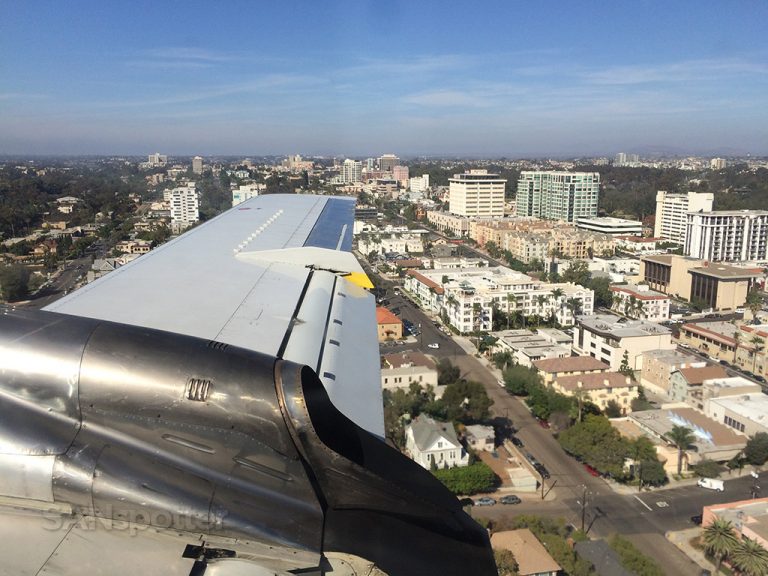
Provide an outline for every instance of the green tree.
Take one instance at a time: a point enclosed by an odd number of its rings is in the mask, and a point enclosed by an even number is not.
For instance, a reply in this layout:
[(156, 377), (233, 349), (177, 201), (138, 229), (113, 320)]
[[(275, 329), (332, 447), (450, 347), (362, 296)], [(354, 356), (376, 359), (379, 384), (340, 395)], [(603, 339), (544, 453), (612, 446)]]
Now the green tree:
[(643, 554), (627, 539), (617, 534), (616, 534), (609, 539), (609, 545), (617, 552), (622, 566), (631, 572), (640, 576), (664, 576), (664, 572), (658, 564), (651, 558)]
[(654, 458), (649, 460), (642, 460), (639, 464), (637, 472), (637, 477), (640, 487), (644, 485), (658, 486), (663, 485), (667, 478), (665, 470), (661, 462)]
[(610, 418), (617, 418), (622, 416), (622, 411), (621, 407), (616, 400), (611, 399), (606, 405), (605, 411), (605, 415)]
[(677, 474), (681, 476), (682, 470), (683, 458), (686, 452), (695, 439), (695, 437), (691, 429), (684, 426), (674, 425), (670, 431), (666, 435), (667, 439), (678, 449)]
[(753, 361), (752, 372), (757, 374), (757, 361), (761, 352), (764, 350), (764, 346), (765, 342), (764, 339), (758, 336), (754, 336), (749, 342), (753, 347), (752, 355)]
[(591, 275), (589, 271), (587, 262), (582, 260), (576, 260), (571, 262), (570, 266), (561, 274), (561, 281), (577, 284), (585, 287), (589, 282)]
[(29, 288), (30, 272), (28, 268), (20, 265), (11, 265), (0, 268), (0, 288), (2, 292), (3, 299), (11, 302), (21, 300), (29, 295)]
[(716, 563), (716, 573), (720, 573), (720, 567), (723, 559), (727, 557), (734, 551), (738, 544), (738, 540), (731, 522), (716, 517), (713, 522), (704, 528), (702, 538), (706, 551), (714, 556)]
[(494, 549), (493, 552), (499, 576), (518, 576), (519, 572), (518, 573), (519, 566), (512, 552), (505, 549)]
[(487, 418), (489, 414), (489, 409), (493, 402), (488, 396), (484, 386), (480, 383), (475, 381), (460, 380), (447, 385), (440, 402), (443, 408), (447, 420), (469, 423), (477, 422)]
[(753, 288), (747, 295), (745, 302), (745, 304), (752, 314), (753, 318), (755, 318), (757, 313), (762, 309), (763, 299), (761, 294), (757, 288)]
[(535, 368), (518, 365), (513, 365), (504, 370), (503, 374), (503, 378), (507, 391), (512, 394), (519, 396), (524, 396), (528, 394), (530, 389), (535, 386), (540, 385), (540, 376), (538, 372)]
[(629, 355), (626, 349), (623, 355), (621, 363), (619, 368), (619, 372), (624, 375), (634, 378), (634, 372), (629, 362)]
[(730, 555), (731, 562), (737, 569), (742, 576), (765, 576), (768, 572), (768, 551), (758, 542), (743, 536), (742, 538)]
[(645, 394), (644, 388), (642, 386), (638, 386), (638, 396), (631, 401), (631, 407), (632, 411), (642, 411), (652, 409), (653, 405), (648, 400)]
[(723, 469), (717, 462), (707, 459), (703, 459), (693, 467), (694, 471), (699, 477), (710, 478), (715, 478), (719, 477)]
[(500, 481), (491, 468), (482, 462), (477, 462), (469, 466), (434, 470), (433, 474), (452, 492), (458, 495), (470, 495), (480, 493), (485, 493), (493, 491)]
[(744, 450), (744, 456), (749, 463), (756, 466), (762, 466), (768, 459), (768, 433), (762, 432), (758, 432), (748, 440)]
[(460, 377), (460, 369), (452, 364), (449, 359), (443, 358), (437, 363), (438, 377), (438, 385), (443, 386), (456, 382)]

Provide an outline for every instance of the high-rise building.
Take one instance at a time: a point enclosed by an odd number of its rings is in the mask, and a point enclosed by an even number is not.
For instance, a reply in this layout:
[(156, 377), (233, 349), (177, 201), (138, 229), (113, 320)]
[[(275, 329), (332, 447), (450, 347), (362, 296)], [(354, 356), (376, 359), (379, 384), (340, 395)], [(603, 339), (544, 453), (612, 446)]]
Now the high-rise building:
[(161, 167), (167, 165), (167, 155), (161, 155), (159, 152), (154, 154), (148, 155), (148, 160), (147, 164), (152, 167)]
[(710, 162), (710, 168), (714, 170), (721, 170), (727, 168), (727, 161), (722, 158), (713, 158)]
[(503, 217), (506, 179), (502, 179), (496, 174), (489, 174), (485, 169), (475, 169), (462, 174), (455, 174), (449, 181), (449, 211), (454, 214), (467, 217)]
[(399, 164), (399, 159), (396, 155), (392, 154), (383, 154), (379, 159), (379, 170), (384, 171), (392, 172), (395, 166)]
[(407, 188), (409, 176), (409, 169), (407, 166), (397, 165), (393, 167), (392, 174), (393, 179), (397, 180), (401, 188)]
[(426, 191), (429, 187), (429, 174), (423, 174), (425, 175), (412, 177), (409, 180), (409, 187), (412, 192), (422, 192)]
[(693, 192), (683, 193), (671, 193), (664, 191), (658, 191), (656, 198), (656, 207), (654, 231), (654, 237), (661, 238), (684, 245), (685, 241), (687, 225), (687, 213), (692, 212), (708, 212), (712, 210), (714, 195), (710, 193), (697, 193)]
[(266, 191), (266, 184), (262, 183), (250, 183), (252, 184), (242, 185), (232, 191), (232, 206), (235, 206)]
[(768, 260), (768, 211), (756, 211), (745, 210), (739, 211), (689, 212), (687, 216), (687, 228), (684, 254), (697, 258), (713, 261), (761, 261)]
[(341, 179), (343, 183), (357, 183), (362, 181), (362, 162), (349, 159), (345, 159), (341, 168)]
[(199, 195), (194, 182), (181, 187), (175, 188), (170, 191), (169, 199), (171, 216), (171, 225), (173, 233), (177, 233), (194, 224), (199, 220)]
[(613, 164), (616, 166), (624, 166), (627, 162), (627, 154), (622, 152), (616, 154)]
[(192, 169), (193, 173), (198, 174), (202, 174), (203, 170), (203, 158), (199, 156), (195, 156), (192, 161)]
[(521, 216), (530, 216), (546, 219), (562, 220), (575, 223), (579, 218), (593, 218), (597, 216), (600, 175), (596, 172), (562, 172), (522, 171), (518, 180), (516, 202), (516, 215)]

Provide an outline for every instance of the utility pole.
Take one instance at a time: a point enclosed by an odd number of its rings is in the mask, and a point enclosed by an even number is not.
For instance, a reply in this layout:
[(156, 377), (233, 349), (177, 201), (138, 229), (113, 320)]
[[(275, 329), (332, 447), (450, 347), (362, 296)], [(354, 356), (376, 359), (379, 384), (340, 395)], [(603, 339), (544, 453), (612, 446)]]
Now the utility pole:
[(581, 530), (583, 534), (585, 527), (586, 516), (587, 498), (587, 489), (586, 485), (583, 485), (583, 491), (581, 503)]

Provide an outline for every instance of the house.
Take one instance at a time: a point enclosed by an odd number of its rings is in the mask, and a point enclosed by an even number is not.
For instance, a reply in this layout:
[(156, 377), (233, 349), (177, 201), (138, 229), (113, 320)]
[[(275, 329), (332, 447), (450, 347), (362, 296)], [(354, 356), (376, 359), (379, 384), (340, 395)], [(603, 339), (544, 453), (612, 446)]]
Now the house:
[(708, 364), (696, 356), (678, 351), (674, 350), (651, 350), (643, 353), (643, 366), (640, 381), (642, 385), (657, 393), (665, 394), (669, 393), (671, 376), (676, 371), (682, 368), (703, 367)]
[(491, 547), (496, 550), (508, 550), (513, 554), (518, 565), (518, 575), (523, 576), (556, 576), (562, 569), (552, 557), (544, 546), (528, 528), (497, 532), (491, 535)]
[(382, 342), (395, 339), (402, 339), (403, 335), (403, 326), (401, 320), (390, 311), (383, 307), (376, 307), (376, 315), (378, 335), (378, 341)]
[(382, 356), (381, 378), (383, 390), (401, 388), (408, 389), (413, 382), (424, 388), (431, 386), (437, 398), (441, 398), (446, 386), (438, 386), (438, 372), (434, 361), (423, 353), (415, 351), (408, 351), (400, 353), (389, 354)]
[(591, 356), (570, 356), (563, 358), (554, 358), (538, 360), (533, 362), (533, 366), (538, 369), (545, 384), (550, 384), (559, 377), (575, 375), (592, 374), (608, 372), (611, 368), (609, 365)]
[(438, 468), (448, 468), (458, 466), (467, 466), (469, 462), (469, 454), (459, 442), (452, 423), (439, 422), (423, 414), (414, 419), (406, 428), (406, 452), (409, 457), (424, 468), (429, 470), (433, 464)]
[(672, 374), (670, 380), (670, 388), (668, 392), (669, 399), (674, 402), (685, 402), (693, 406), (697, 397), (701, 400), (702, 390), (702, 385), (705, 380), (718, 379), (727, 377), (726, 371), (719, 365), (707, 365), (700, 367), (681, 368)]
[(492, 426), (474, 425), (466, 426), (465, 434), (465, 438), (468, 445), (474, 451), (481, 451), (493, 452), (495, 449), (495, 434)]
[(604, 411), (610, 402), (614, 402), (621, 408), (623, 413), (631, 412), (631, 402), (639, 396), (638, 385), (629, 377), (617, 372), (601, 372), (597, 373), (565, 376), (560, 376), (551, 383), (551, 388), (557, 392), (569, 396), (576, 396), (581, 394), (583, 399), (590, 401)]

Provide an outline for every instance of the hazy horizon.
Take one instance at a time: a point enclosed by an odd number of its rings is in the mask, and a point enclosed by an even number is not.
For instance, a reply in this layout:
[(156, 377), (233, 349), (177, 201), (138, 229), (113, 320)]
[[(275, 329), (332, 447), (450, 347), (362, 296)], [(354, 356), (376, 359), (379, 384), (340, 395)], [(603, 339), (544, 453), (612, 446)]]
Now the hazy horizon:
[(768, 3), (756, 2), (708, 6), (689, 0), (675, 3), (641, 2), (625, 5), (598, 1), (552, 7), (492, 1), (470, 6), (440, 2), (353, 2), (257, 4), (242, 2), (160, 5), (142, 1), (123, 5), (90, 1), (73, 4), (4, 2), (0, 34), (0, 155), (144, 155), (157, 151), (171, 155), (271, 155), (376, 156), (389, 151), (402, 157), (557, 158), (609, 156), (622, 152), (644, 155), (767, 156), (768, 47), (761, 25), (768, 20)]

